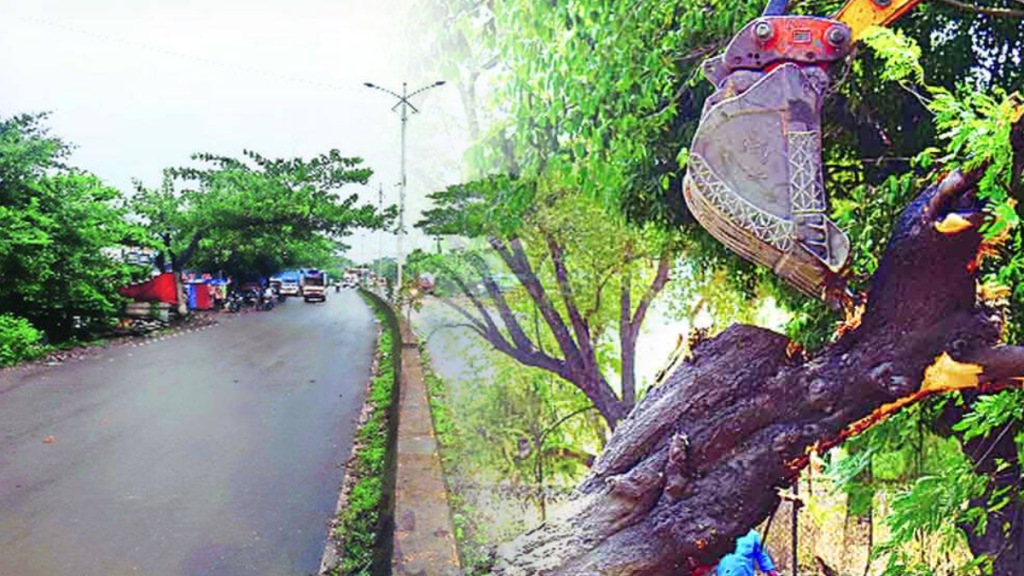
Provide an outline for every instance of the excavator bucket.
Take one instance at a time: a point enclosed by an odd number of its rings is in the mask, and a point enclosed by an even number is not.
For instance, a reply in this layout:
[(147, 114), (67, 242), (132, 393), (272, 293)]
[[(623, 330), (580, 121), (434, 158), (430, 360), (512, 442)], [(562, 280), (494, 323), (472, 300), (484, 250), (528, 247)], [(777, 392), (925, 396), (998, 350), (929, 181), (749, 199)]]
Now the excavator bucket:
[(767, 267), (801, 291), (822, 299), (846, 266), (850, 251), (848, 238), (828, 216), (828, 204), (822, 178), (821, 149), (822, 100), (830, 82), (826, 67), (850, 53), (851, 31), (844, 23), (826, 18), (783, 16), (759, 17), (740, 31), (723, 54), (704, 62), (704, 73), (717, 89), (705, 104), (700, 124), (690, 147), (688, 173), (684, 181), (684, 197), (696, 219), (717, 239), (744, 258)]
[(913, 8), (921, 0), (849, 0), (833, 19), (785, 15), (789, 0), (769, 0), (763, 16), (753, 21), (737, 33), (723, 54), (709, 59), (703, 65), (704, 74), (717, 88), (706, 102), (691, 148), (687, 175), (684, 181), (684, 197), (694, 216), (718, 240), (748, 260), (769, 267), (782, 278), (808, 295), (832, 301), (843, 281), (841, 276), (850, 254), (849, 239), (827, 215), (828, 203), (823, 184), (821, 160), (821, 102), (830, 83), (828, 66), (846, 57), (857, 42), (871, 26), (889, 24)]

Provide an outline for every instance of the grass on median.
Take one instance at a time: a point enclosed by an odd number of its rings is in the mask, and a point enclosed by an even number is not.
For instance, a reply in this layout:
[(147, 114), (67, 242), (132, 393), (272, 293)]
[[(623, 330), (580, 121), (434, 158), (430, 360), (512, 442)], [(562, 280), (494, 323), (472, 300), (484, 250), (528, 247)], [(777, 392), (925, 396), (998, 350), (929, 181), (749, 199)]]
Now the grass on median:
[(382, 535), (378, 533), (386, 470), (388, 427), (388, 421), (395, 378), (393, 361), (394, 347), (385, 316), (372, 302), (368, 302), (374, 310), (382, 329), (378, 339), (375, 371), (370, 384), (367, 401), (368, 413), (355, 438), (356, 445), (354, 458), (347, 472), (354, 478), (344, 509), (340, 512), (334, 536), (344, 544), (340, 564), (330, 573), (341, 575), (371, 575), (375, 550)]

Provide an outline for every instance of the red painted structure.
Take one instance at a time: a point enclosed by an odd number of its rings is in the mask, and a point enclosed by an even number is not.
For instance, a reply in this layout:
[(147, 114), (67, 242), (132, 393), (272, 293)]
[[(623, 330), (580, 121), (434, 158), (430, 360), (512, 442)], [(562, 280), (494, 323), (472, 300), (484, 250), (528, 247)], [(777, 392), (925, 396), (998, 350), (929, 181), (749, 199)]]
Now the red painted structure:
[(131, 298), (138, 302), (160, 302), (177, 305), (178, 301), (175, 277), (174, 273), (163, 273), (146, 282), (127, 286), (119, 289), (119, 293), (123, 296)]

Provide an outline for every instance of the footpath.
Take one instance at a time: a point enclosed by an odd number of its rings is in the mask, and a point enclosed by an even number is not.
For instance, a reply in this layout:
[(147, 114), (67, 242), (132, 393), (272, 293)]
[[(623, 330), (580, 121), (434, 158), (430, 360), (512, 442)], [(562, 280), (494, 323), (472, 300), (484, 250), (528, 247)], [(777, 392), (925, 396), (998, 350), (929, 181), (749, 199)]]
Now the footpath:
[(439, 576), (455, 576), (461, 573), (445, 484), (442, 472), (418, 346), (418, 339), (404, 319), (400, 318), (402, 340), (397, 451), (397, 466), (395, 496), (395, 527), (392, 569), (394, 575)]

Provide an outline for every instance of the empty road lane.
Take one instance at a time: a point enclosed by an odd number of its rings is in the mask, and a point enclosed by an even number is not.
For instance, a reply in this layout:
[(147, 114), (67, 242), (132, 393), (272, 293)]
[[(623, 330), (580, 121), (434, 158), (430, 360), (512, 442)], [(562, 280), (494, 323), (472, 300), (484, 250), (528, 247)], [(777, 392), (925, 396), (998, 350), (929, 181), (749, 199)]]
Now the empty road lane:
[(304, 575), (317, 570), (343, 473), (340, 466), (348, 455), (369, 372), (376, 327), (373, 316), (354, 291), (343, 291), (319, 305), (292, 300), (270, 312), (237, 314), (219, 325), (137, 347), (123, 345), (102, 351), (94, 357), (58, 366), (0, 372), (0, 575), (22, 576), (201, 575)]

